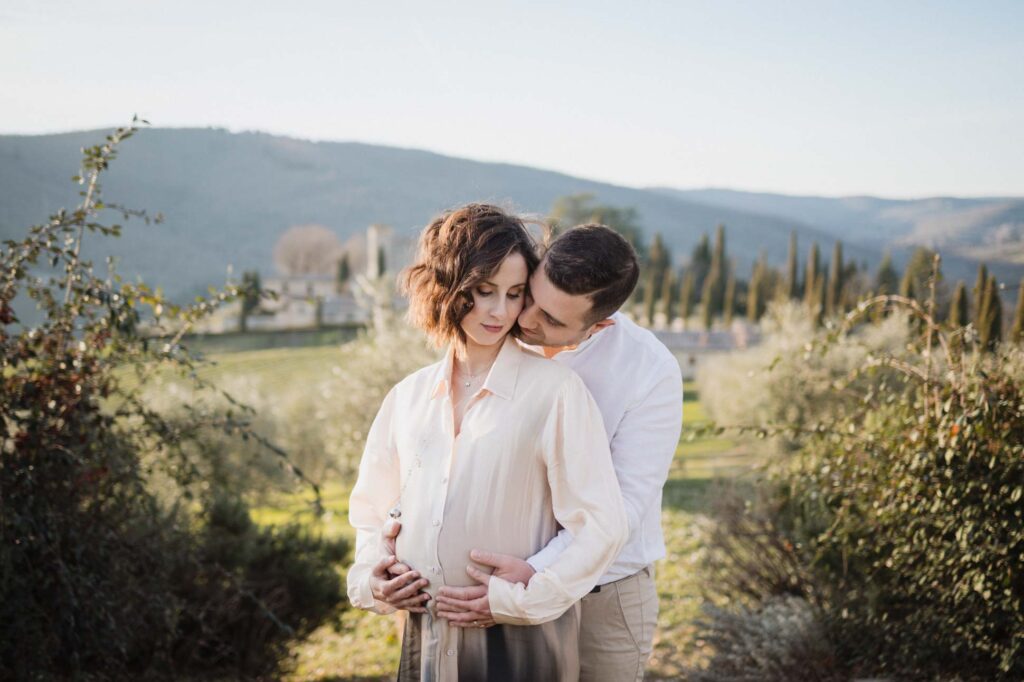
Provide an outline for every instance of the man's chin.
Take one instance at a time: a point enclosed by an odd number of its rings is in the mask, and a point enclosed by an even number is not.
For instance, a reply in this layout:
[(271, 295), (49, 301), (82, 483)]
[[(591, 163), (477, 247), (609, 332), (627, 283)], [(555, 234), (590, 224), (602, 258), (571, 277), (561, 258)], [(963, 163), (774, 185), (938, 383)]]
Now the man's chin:
[(521, 329), (520, 329), (518, 335), (519, 339), (525, 344), (533, 346), (544, 346), (544, 338)]

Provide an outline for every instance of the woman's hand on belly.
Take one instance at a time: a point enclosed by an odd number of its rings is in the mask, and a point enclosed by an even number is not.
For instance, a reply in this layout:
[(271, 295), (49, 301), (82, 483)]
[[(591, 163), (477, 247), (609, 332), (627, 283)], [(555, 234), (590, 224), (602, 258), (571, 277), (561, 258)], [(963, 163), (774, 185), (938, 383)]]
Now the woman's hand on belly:
[(370, 580), (370, 586), (374, 599), (386, 603), (396, 609), (401, 609), (416, 613), (426, 613), (424, 603), (431, 598), (428, 594), (420, 593), (420, 590), (427, 586), (429, 581), (421, 577), (417, 571), (409, 570), (394, 577), (388, 571), (399, 562), (394, 556), (390, 556), (377, 563), (371, 573)]
[(447, 619), (452, 626), (459, 627), (487, 627), (496, 624), (490, 609), (486, 584), (470, 587), (457, 587), (443, 586), (439, 589), (436, 604), (438, 617)]

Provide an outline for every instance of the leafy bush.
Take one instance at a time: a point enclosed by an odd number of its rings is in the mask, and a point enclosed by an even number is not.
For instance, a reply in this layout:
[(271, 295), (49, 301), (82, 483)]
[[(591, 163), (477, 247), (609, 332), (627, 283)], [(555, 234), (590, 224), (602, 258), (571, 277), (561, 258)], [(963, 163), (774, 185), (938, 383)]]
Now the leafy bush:
[[(837, 415), (856, 408), (859, 396), (872, 388), (893, 392), (904, 391), (905, 379), (900, 373), (885, 367), (878, 367), (870, 377), (856, 373), (873, 359), (882, 356), (902, 359), (914, 352), (907, 348), (909, 329), (906, 314), (893, 314), (877, 325), (859, 328), (858, 333), (837, 337), (828, 354), (813, 352), (812, 342), (818, 333), (805, 306), (790, 302), (773, 302), (762, 320), (763, 342), (744, 351), (709, 357), (699, 368), (697, 381), (702, 403), (716, 422), (733, 426), (743, 425), (751, 435), (760, 435), (769, 430), (772, 436), (768, 441), (771, 452), (785, 454), (800, 448), (807, 432), (834, 420)], [(844, 381), (843, 390), (837, 390), (836, 381)]]
[[(108, 135), (106, 143), (84, 150), (81, 207), (59, 212), (19, 241), (5, 241), (0, 260), (0, 677), (20, 679), (66, 677), (180, 677), (187, 673), (216, 674), (219, 667), (241, 676), (270, 674), (282, 664), (283, 640), (303, 633), (341, 603), (340, 579), (333, 569), (345, 548), (288, 530), (270, 533), (246, 524), (238, 507), (227, 513), (222, 496), (233, 499), (237, 492), (203, 484), (204, 469), (191, 451), (212, 428), (258, 442), (302, 478), (285, 453), (251, 428), (252, 408), (232, 401), (232, 411), (201, 413), (184, 406), (184, 418), (170, 421), (146, 405), (137, 388), (160, 369), (194, 377), (195, 361), (176, 341), (195, 321), (241, 292), (230, 287), (185, 307), (175, 306), (142, 284), (128, 284), (112, 273), (103, 279), (79, 255), (84, 235), (116, 236), (122, 228), (100, 224), (101, 213), (112, 210), (149, 220), (144, 212), (105, 205), (100, 198), (100, 175), (115, 158), (118, 145), (137, 131), (134, 124)], [(157, 324), (175, 325), (177, 338), (157, 346), (139, 334), (142, 305), (151, 308)], [(18, 323), (14, 302), (21, 295), (36, 301), (46, 319), (31, 329)], [(157, 474), (167, 482), (167, 495), (156, 497), (149, 484)], [(133, 385), (122, 380), (126, 370), (138, 376)]]
[[(909, 310), (921, 335), (896, 355), (873, 351), (861, 366), (830, 386), (842, 404), (834, 415), (800, 429), (764, 422), (758, 428), (786, 434), (797, 447), (792, 457), (774, 460), (766, 469), (765, 503), (745, 505), (741, 514), (722, 516), (708, 567), (721, 589), (763, 602), (778, 594), (799, 593), (820, 609), (825, 636), (833, 645), (843, 667), (859, 673), (890, 673), (905, 677), (934, 679), (943, 675), (982, 680), (1024, 679), (1024, 357), (1019, 347), (1003, 345), (992, 355), (975, 346), (970, 329), (942, 329), (918, 303), (885, 296), (873, 304), (897, 304)], [(809, 351), (820, 365), (835, 348), (848, 348), (852, 338), (868, 330), (854, 327), (870, 306), (865, 303), (839, 327), (811, 339)], [(773, 555), (763, 549), (782, 547), (798, 589), (779, 583)], [(762, 399), (773, 401), (796, 387), (766, 391)], [(827, 384), (809, 384), (811, 395)], [(742, 561), (761, 554), (766, 559)]]
[[(305, 637), (334, 612), (344, 597), (335, 567), (347, 559), (348, 543), (342, 539), (326, 542), (296, 524), (266, 530), (252, 523), (246, 506), (238, 499), (219, 495), (208, 510), (200, 537), (197, 561), (179, 565), (171, 585), (185, 608), (176, 627), (178, 634), (174, 643), (176, 668), (198, 670), (229, 670), (248, 675), (273, 673), (288, 656), (288, 646), (294, 639)], [(224, 589), (233, 582), (238, 589)]]

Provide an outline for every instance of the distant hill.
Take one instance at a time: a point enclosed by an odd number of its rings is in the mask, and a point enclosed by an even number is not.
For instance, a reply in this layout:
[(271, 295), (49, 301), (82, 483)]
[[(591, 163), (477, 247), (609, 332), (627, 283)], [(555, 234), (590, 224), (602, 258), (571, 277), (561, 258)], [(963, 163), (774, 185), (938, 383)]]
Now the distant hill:
[[(880, 257), (880, 244), (889, 243), (878, 220), (915, 226), (900, 232), (900, 238), (915, 239), (921, 225), (929, 235), (940, 234), (943, 216), (959, 215), (972, 207), (958, 203), (945, 213), (940, 206), (908, 217), (905, 203), (870, 199), (880, 205), (864, 211), (847, 206), (847, 215), (873, 218), (843, 223), (833, 205), (844, 200), (805, 198), (817, 211), (782, 210), (770, 195), (729, 194), (745, 200), (730, 203), (709, 193), (625, 188), (522, 166), (471, 161), (415, 150), (351, 143), (314, 142), (259, 133), (232, 133), (219, 129), (147, 129), (125, 143), (103, 186), (106, 200), (166, 214), (165, 224), (149, 226), (130, 220), (120, 240), (89, 239), (84, 252), (99, 264), (108, 252), (120, 256), (119, 271), (128, 276), (140, 275), (175, 296), (191, 295), (223, 281), (228, 262), (236, 273), (253, 268), (272, 273), (271, 249), (281, 233), (292, 224), (319, 223), (336, 232), (343, 241), (373, 223), (390, 224), (399, 235), (414, 235), (432, 216), (447, 207), (472, 200), (498, 201), (520, 210), (546, 215), (557, 197), (571, 193), (592, 192), (601, 203), (636, 207), (647, 236), (660, 231), (681, 264), (703, 232), (712, 232), (717, 222), (727, 225), (728, 250), (743, 278), (761, 249), (773, 263), (783, 264), (790, 230), (797, 229), (802, 253), (813, 239), (818, 241), (826, 258), (837, 235), (846, 243), (846, 258), (875, 265)], [(0, 136), (0, 239), (18, 236), (59, 207), (75, 205), (79, 188), (68, 180), (77, 171), (80, 147), (101, 141), (107, 130), (36, 136)], [(972, 278), (974, 264), (966, 256), (946, 266)], [(978, 208), (977, 221), (987, 225), (996, 215)], [(899, 261), (908, 251), (897, 251)]]

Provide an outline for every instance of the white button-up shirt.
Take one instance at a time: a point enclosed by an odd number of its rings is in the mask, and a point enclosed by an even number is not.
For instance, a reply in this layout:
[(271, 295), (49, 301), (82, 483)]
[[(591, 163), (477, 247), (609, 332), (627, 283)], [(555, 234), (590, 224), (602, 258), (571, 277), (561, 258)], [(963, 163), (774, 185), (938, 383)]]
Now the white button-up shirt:
[[(583, 380), (600, 408), (610, 445), (612, 459), (626, 508), (629, 526), (629, 539), (615, 561), (598, 583), (605, 584), (633, 574), (666, 555), (661, 520), (662, 492), (679, 439), (682, 425), (682, 377), (677, 359), (653, 334), (620, 313), (612, 315), (614, 324), (599, 331), (573, 349), (560, 352), (552, 358), (573, 369)], [(551, 563), (572, 539), (571, 531), (563, 530), (541, 552), (527, 560), (538, 572)]]
[[(464, 569), (472, 563), (468, 553), (473, 548), (528, 557), (542, 549), (562, 527), (571, 532), (551, 561), (524, 586), (492, 577), (489, 586), (489, 604), (496, 622), (524, 625), (542, 623), (559, 617), (595, 585), (625, 543), (627, 522), (600, 411), (577, 373), (523, 348), (507, 338), (481, 389), (466, 409), (459, 434), (455, 436), (450, 387), (454, 354), (405, 378), (388, 393), (371, 428), (350, 500), (349, 521), (357, 531), (355, 561), (348, 573), (348, 596), (354, 606), (385, 613), (393, 609), (372, 597), (369, 577), (374, 565), (383, 557), (379, 534), (393, 505), (400, 504), (402, 529), (396, 544), (396, 556), (431, 580), (425, 591), (434, 596), (441, 585), (464, 586), (474, 584)], [(430, 617), (423, 632), (423, 665), (436, 666), (442, 652), (458, 651), (458, 635), (446, 620)]]

